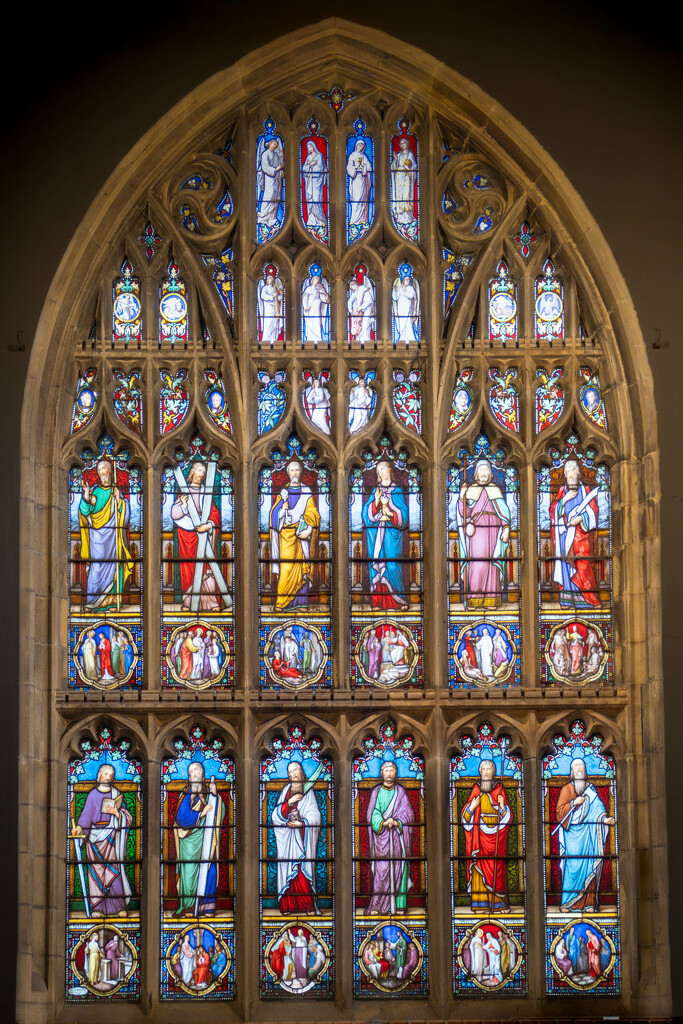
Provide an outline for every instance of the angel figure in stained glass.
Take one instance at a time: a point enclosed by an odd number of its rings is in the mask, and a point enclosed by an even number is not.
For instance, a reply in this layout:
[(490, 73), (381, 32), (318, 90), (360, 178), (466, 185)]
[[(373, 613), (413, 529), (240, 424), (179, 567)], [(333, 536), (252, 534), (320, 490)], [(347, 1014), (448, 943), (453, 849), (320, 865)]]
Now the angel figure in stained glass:
[(394, 280), (392, 291), (393, 335), (395, 342), (403, 341), (407, 343), (419, 340), (420, 324), (420, 294), (419, 285), (414, 279), (412, 269), (409, 264), (405, 263), (399, 267), (399, 276)]

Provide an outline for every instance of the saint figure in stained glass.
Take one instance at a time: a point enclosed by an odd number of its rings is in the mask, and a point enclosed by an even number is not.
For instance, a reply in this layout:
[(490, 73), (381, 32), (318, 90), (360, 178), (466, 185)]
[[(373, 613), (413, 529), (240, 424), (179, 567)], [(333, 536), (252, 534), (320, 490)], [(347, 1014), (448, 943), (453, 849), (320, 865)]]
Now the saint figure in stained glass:
[(259, 343), (268, 343), (272, 348), (275, 341), (284, 340), (285, 334), (285, 293), (284, 286), (278, 274), (277, 265), (270, 263), (264, 269), (263, 277), (259, 281), (257, 291), (258, 333)]
[(476, 462), (471, 481), (463, 479), (456, 508), (456, 518), (460, 548), (459, 552), (464, 591), (467, 608), (498, 607), (501, 603), (502, 584), (505, 579), (507, 553), (510, 536), (511, 513), (501, 489), (494, 481), (493, 469), (489, 458), (481, 458)]
[(580, 463), (575, 459), (567, 459), (563, 469), (564, 481), (550, 505), (554, 559), (553, 579), (560, 589), (560, 606), (565, 607), (601, 607), (601, 601), (597, 589), (592, 558), (593, 550), (593, 537), (598, 525), (599, 514), (597, 496), (599, 485), (589, 491), (582, 481)]
[(366, 342), (374, 341), (376, 337), (376, 299), (374, 282), (367, 275), (367, 268), (362, 264), (358, 264), (348, 286), (347, 305), (349, 329), (348, 338), (350, 342), (359, 341), (363, 347)]
[(398, 342), (405, 342), (407, 347), (411, 341), (420, 341), (420, 284), (414, 279), (412, 267), (408, 263), (404, 263), (399, 268), (398, 276), (394, 280), (392, 288), (392, 330), (394, 345)]
[(502, 990), (521, 993), (526, 992), (526, 935), (524, 897), (524, 846), (522, 760), (509, 752), (509, 737), (494, 740), (490, 724), (483, 723), (475, 740), (468, 736), (460, 737), (462, 756), (453, 757), (450, 762), (451, 796), (454, 969), (455, 994), (478, 995)]
[(618, 994), (620, 987), (616, 788), (614, 759), (603, 750), (602, 737), (594, 736), (588, 741), (583, 721), (574, 721), (568, 737), (561, 735), (553, 737), (553, 752), (542, 761), (546, 908), (546, 982), (549, 995), (589, 991)]
[(97, 746), (89, 738), (82, 741), (83, 758), (70, 762), (68, 772), (68, 798), (69, 828), (67, 852), (67, 998), (70, 1003), (105, 999), (134, 1000), (140, 996), (139, 952), (140, 948), (141, 800), (141, 765), (130, 757), (130, 743), (126, 739), (113, 744), (109, 728), (100, 728)]
[(127, 491), (128, 474), (118, 469), (115, 460), (101, 458), (93, 469), (84, 471), (82, 478), (82, 493), (78, 514), (81, 537), (81, 556), (88, 564), (87, 570), (86, 609), (102, 609), (121, 608), (121, 599), (133, 572), (132, 557), (129, 548), (130, 503)]
[(256, 157), (256, 181), (257, 203), (256, 207), (257, 243), (260, 244), (275, 236), (282, 226), (284, 215), (284, 198), (285, 182), (284, 159), (284, 145), (281, 136), (275, 134), (276, 123), (269, 117), (264, 123), (264, 133), (258, 137)]
[(409, 133), (410, 122), (404, 116), (398, 123), (400, 134), (392, 137), (391, 144), (391, 199), (390, 204), (393, 223), (402, 236), (415, 241), (419, 236), (418, 217), (418, 142), (416, 136)]
[(272, 561), (271, 572), (277, 579), (276, 611), (308, 604), (311, 580), (311, 554), (316, 551), (320, 516), (311, 486), (302, 482), (303, 465), (296, 459), (291, 459), (286, 467), (287, 483), (274, 503), (270, 515), (270, 533)]
[(302, 308), (302, 339), (304, 343), (311, 342), (316, 349), (319, 343), (330, 343), (330, 296), (329, 285), (323, 275), (322, 270), (319, 264), (315, 263), (310, 266), (308, 278), (302, 284), (301, 302)]
[(306, 385), (302, 395), (304, 407), (307, 416), (312, 424), (323, 432), (329, 435), (331, 431), (331, 398), (328, 384), (331, 373), (325, 369), (315, 374), (308, 370), (303, 370), (303, 377)]
[(302, 214), (305, 227), (312, 236), (327, 245), (329, 239), (328, 214), (328, 188), (327, 139), (319, 134), (319, 125), (316, 119), (311, 119), (308, 123), (310, 135), (301, 140), (301, 192)]
[(426, 870), (424, 858), (424, 761), (414, 752), (412, 736), (406, 736), (397, 742), (394, 722), (388, 722), (381, 728), (379, 741), (369, 735), (364, 741), (365, 754), (355, 759), (353, 764), (354, 842), (354, 949), (355, 953), (354, 992), (357, 997), (405, 997), (427, 994)]
[(374, 411), (377, 399), (375, 389), (371, 387), (371, 382), (376, 378), (376, 372), (371, 370), (362, 375), (351, 369), (349, 376), (353, 383), (349, 393), (349, 433), (355, 433), (363, 429), (369, 423)]
[(181, 736), (173, 739), (174, 757), (162, 761), (161, 788), (162, 862), (161, 867), (161, 937), (162, 941), (161, 994), (163, 999), (228, 999), (234, 996), (234, 880), (235, 863), (234, 787), (235, 775), (234, 761), (222, 755), (223, 740), (218, 736), (208, 743), (203, 727), (197, 725), (191, 730), (189, 743)]
[(368, 231), (374, 216), (374, 140), (365, 134), (366, 123), (360, 118), (354, 124), (356, 134), (347, 138), (347, 240), (349, 244), (361, 238)]
[(317, 997), (330, 996), (333, 985), (331, 962), (334, 935), (333, 900), (333, 848), (332, 763), (321, 756), (321, 741), (315, 737), (306, 742), (302, 725), (293, 725), (286, 740), (276, 739), (270, 744), (274, 755), (261, 763), (261, 844), (262, 946), (264, 957), (261, 974), (261, 993), (267, 998), (283, 998), (308, 992)]

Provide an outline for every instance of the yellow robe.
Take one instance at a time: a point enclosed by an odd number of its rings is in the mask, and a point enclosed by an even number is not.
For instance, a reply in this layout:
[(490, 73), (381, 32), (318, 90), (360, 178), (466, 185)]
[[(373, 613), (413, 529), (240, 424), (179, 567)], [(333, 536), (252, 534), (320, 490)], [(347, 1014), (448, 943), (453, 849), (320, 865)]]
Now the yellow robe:
[[(283, 610), (290, 605), (306, 580), (311, 582), (312, 564), (310, 558), (316, 550), (320, 516), (312, 497), (309, 497), (302, 516), (298, 523), (284, 526), (279, 530), (279, 570), (276, 605), (276, 610)], [(301, 539), (297, 534), (302, 524), (313, 528), (309, 541), (309, 560), (305, 557)]]

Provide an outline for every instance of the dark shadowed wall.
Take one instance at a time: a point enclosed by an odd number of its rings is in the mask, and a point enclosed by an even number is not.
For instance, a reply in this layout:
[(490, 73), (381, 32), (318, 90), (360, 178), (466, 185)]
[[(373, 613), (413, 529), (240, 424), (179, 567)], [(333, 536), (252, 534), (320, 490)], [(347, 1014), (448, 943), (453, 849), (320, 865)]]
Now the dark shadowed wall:
[[(683, 948), (683, 875), (680, 870), (683, 825), (676, 784), (683, 770), (683, 541), (683, 466), (678, 437), (683, 406), (683, 364), (681, 263), (681, 47), (670, 17), (674, 5), (658, 5), (646, 27), (642, 7), (631, 14), (615, 3), (471, 3), (421, 2), (263, 3), (170, 1), (165, 4), (100, 5), (72, 3), (40, 11), (33, 5), (3, 15), (1, 217), (3, 226), (0, 322), (1, 523), (0, 538), (0, 762), (1, 766), (0, 919), (4, 940), (0, 968), (0, 1021), (11, 1020), (14, 995), (13, 935), (16, 931), (17, 711), (19, 536), (19, 457), (21, 405), (31, 343), (48, 287), (71, 237), (106, 178), (137, 140), (186, 93), (254, 48), (303, 25), (333, 16), (380, 28), (427, 51), (473, 81), (522, 122), (555, 159), (586, 202), (612, 248), (631, 293), (647, 345), (655, 381), (662, 473), (663, 632), (670, 853), (670, 885), (674, 1012), (683, 1016), (683, 972), (677, 968), (677, 951)], [(653, 888), (668, 884), (666, 879), (650, 879)]]

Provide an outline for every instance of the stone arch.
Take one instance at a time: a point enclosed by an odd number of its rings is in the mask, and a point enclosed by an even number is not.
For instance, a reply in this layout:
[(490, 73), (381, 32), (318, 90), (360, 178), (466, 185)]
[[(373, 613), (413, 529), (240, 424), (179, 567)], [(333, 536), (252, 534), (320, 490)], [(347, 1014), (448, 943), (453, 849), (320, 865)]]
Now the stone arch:
[[(600, 338), (605, 371), (610, 377), (610, 412), (620, 451), (615, 467), (624, 519), (620, 539), (621, 578), (629, 610), (620, 618), (620, 669), (625, 685), (620, 706), (626, 718), (625, 750), (634, 754), (633, 775), (653, 801), (650, 831), (640, 831), (634, 822), (629, 837), (633, 851), (653, 848), (653, 871), (663, 875), (665, 829), (660, 782), (663, 777), (661, 653), (659, 635), (659, 496), (657, 443), (651, 374), (633, 306), (605, 239), (574, 189), (548, 155), (511, 116), (471, 83), (423, 53), (380, 33), (334, 19), (269, 44), (204, 84), (174, 108), (134, 148), (102, 189), (75, 235), (50, 288), (33, 346), (23, 414), (22, 469), (22, 574), (25, 603), (22, 625), (21, 805), (29, 809), (22, 819), (22, 850), (43, 806), (59, 807), (54, 780), (44, 775), (43, 766), (60, 756), (56, 727), (39, 730), (35, 723), (75, 712), (58, 693), (61, 615), (57, 606), (59, 570), (43, 553), (60, 550), (61, 536), (51, 509), (62, 509), (61, 428), (46, 431), (45, 424), (64, 423), (64, 392), (70, 380), (75, 325), (96, 292), (112, 246), (125, 235), (144, 195), (153, 191), (163, 173), (184, 159), (238, 103), (248, 103), (294, 80), (312, 82), (325, 62), (333, 69), (352, 68), (374, 89), (392, 88), (400, 95), (411, 81), (411, 101), (430, 109), (435, 116), (456, 121), (486, 158), (539, 208), (553, 234), (555, 246), (575, 275), (590, 336)], [(20, 1020), (51, 1020), (61, 1011), (60, 912), (52, 908), (47, 840), (35, 832), (36, 856), (26, 861), (22, 893), (25, 939), (19, 954)], [(638, 984), (627, 964), (624, 992), (643, 1013), (667, 1008), (668, 950), (660, 943), (651, 974)], [(450, 325), (444, 348), (443, 373), (451, 382), (458, 354), (456, 339), (464, 336), (472, 318), (477, 290), (484, 288), (491, 264), (483, 259), (464, 287), (459, 312)], [(237, 366), (232, 345), (226, 342), (222, 352), (235, 393), (235, 409), (247, 409), (247, 375)], [(213, 326), (220, 321), (219, 301), (205, 280), (198, 286)], [(640, 914), (655, 922), (659, 900), (642, 897)], [(489, 245), (501, 251), (504, 224), (513, 223), (514, 202)], [(636, 938), (625, 938), (625, 959), (635, 964)], [(438, 563), (444, 540), (435, 528), (433, 561)], [(244, 332), (251, 314), (243, 300), (238, 315)], [(435, 508), (428, 528), (437, 526), (442, 511)], [(253, 510), (253, 496), (244, 501)], [(316, 435), (316, 447), (326, 447)]]

